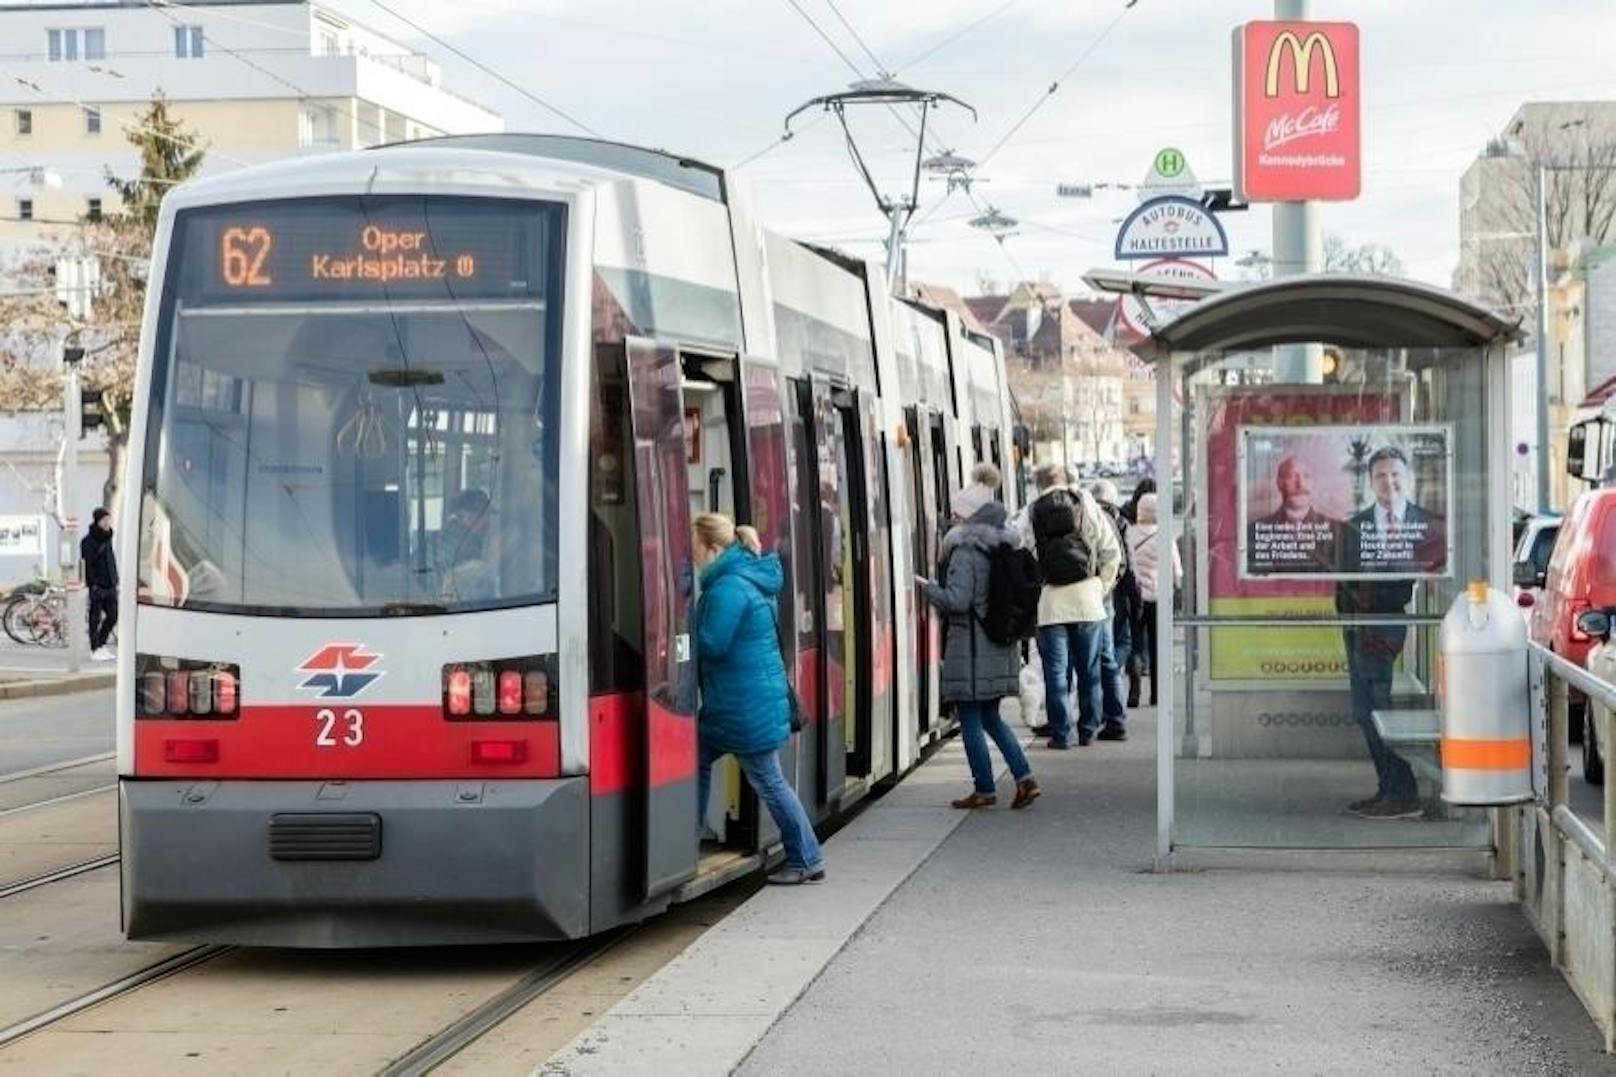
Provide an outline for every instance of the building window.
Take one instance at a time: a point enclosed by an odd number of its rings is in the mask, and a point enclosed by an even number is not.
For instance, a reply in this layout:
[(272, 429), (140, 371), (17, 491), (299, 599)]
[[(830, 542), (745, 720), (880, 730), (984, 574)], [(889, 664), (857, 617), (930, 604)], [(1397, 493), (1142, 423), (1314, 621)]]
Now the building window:
[(87, 200), (87, 219), (92, 222), (97, 222), (101, 221), (103, 216), (102, 201), (101, 197), (89, 197)]
[(101, 60), (105, 58), (104, 28), (88, 28), (83, 31), (84, 37), (84, 56), (86, 60)]
[(177, 26), (174, 30), (175, 56), (182, 59), (191, 58), (202, 58), (204, 54), (203, 37), (202, 27), (198, 25), (190, 26)]
[(14, 110), (15, 122), (15, 131), (18, 136), (28, 136), (32, 134), (32, 109), (18, 108)]
[(327, 31), (320, 31), (320, 56), (335, 56), (340, 54), (339, 38), (335, 33)]
[(96, 106), (85, 106), (83, 110), (85, 133), (89, 135), (99, 135), (102, 129), (100, 108)]
[(34, 212), (34, 204), (32, 198), (19, 198), (17, 201), (17, 215), (19, 220), (24, 221), (29, 221), (33, 220)]

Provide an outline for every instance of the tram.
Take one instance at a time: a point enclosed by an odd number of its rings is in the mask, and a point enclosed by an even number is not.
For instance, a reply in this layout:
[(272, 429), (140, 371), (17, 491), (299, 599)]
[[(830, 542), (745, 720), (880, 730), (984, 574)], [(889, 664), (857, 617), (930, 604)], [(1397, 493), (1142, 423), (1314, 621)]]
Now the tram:
[(913, 766), (944, 728), (936, 694), (941, 628), (907, 581), (934, 564), (950, 495), (976, 460), (1001, 463), (1012, 502), (1013, 425), (1002, 352), (949, 311), (892, 298), (880, 266), (765, 231), (722, 170), (661, 152), (566, 136), (458, 136), (245, 169), (177, 188), (163, 203), (142, 335), (119, 555), (135, 584), (121, 595), (117, 706), (123, 927), (130, 937), (298, 947), (355, 947), (577, 938), (643, 919), (761, 865), (779, 836), (736, 768), (720, 771), (698, 835), (690, 517), (712, 509), (752, 522), (788, 567), (780, 627), (807, 722), (783, 760), (811, 817), (824, 823)]

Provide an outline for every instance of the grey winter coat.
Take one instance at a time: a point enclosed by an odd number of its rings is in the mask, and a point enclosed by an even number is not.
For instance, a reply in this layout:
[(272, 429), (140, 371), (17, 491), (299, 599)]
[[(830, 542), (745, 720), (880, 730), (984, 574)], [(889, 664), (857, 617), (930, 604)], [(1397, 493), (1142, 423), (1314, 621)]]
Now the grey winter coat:
[(947, 615), (947, 630), (940, 679), (940, 693), (942, 702), (991, 701), (1018, 694), (1020, 655), (1017, 646), (994, 643), (984, 634), (980, 619), (986, 616), (989, 585), (989, 550), (1002, 543), (1019, 545), (1018, 535), (1005, 527), (1006, 509), (997, 501), (987, 504), (964, 523), (955, 526), (946, 534), (942, 545), (943, 583), (928, 581), (922, 587), (928, 600)]

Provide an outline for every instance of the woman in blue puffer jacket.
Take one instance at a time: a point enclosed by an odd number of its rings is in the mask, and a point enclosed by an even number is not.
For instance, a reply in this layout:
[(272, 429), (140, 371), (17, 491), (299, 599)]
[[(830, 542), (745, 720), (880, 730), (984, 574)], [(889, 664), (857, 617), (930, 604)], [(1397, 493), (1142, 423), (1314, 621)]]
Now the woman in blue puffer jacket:
[(822, 851), (803, 806), (782, 773), (778, 751), (790, 736), (790, 698), (776, 627), (776, 602), (785, 579), (777, 554), (762, 555), (758, 535), (752, 527), (737, 527), (724, 515), (706, 513), (693, 520), (693, 551), (701, 589), (695, 615), (698, 678), (701, 696), (698, 718), (699, 745), (698, 826), (706, 811), (713, 763), (724, 754), (733, 754), (781, 832), (786, 855), (785, 865), (767, 878), (770, 884), (790, 885), (821, 881), (825, 876)]

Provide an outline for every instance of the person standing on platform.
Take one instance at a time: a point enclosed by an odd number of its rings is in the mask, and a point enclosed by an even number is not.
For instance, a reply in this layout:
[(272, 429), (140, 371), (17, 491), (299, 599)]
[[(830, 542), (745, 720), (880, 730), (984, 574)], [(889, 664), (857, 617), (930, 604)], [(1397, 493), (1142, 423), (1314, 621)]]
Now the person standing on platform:
[(1132, 565), (1127, 541), (1128, 525), (1118, 504), (1118, 490), (1110, 480), (1102, 479), (1094, 484), (1091, 491), (1115, 538), (1121, 557), (1115, 584), (1106, 596), (1107, 619), (1103, 629), (1105, 636), (1100, 645), (1103, 725), (1097, 735), (1099, 740), (1122, 741), (1127, 739), (1123, 684), (1124, 671), (1129, 665), (1133, 645), (1132, 632), (1141, 604), (1138, 584)]
[[(1134, 570), (1139, 584), (1141, 602), (1133, 650), (1134, 662), (1130, 669), (1129, 707), (1139, 703), (1142, 675), (1150, 675), (1149, 706), (1158, 706), (1161, 672), (1157, 666), (1157, 608), (1159, 592), (1158, 516), (1157, 497), (1153, 492), (1138, 498), (1135, 510), (1137, 521), (1127, 532)], [(1172, 546), (1172, 576), (1175, 587), (1183, 574), (1178, 548), (1175, 542)]]
[(1000, 700), (1018, 693), (1020, 660), (1019, 646), (990, 639), (983, 625), (988, 613), (991, 550), (1004, 545), (1021, 546), (1018, 535), (1005, 526), (1007, 513), (1004, 504), (994, 498), (1001, 476), (994, 464), (980, 463), (972, 470), (972, 481), (951, 499), (957, 522), (944, 537), (941, 554), (941, 584), (920, 575), (915, 578), (928, 601), (948, 617), (940, 677), (941, 701), (954, 705), (973, 782), (973, 792), (951, 803), (955, 809), (991, 808), (997, 800), (993, 766), (987, 744), (989, 737), (999, 747), (1017, 785), (1012, 809), (1024, 809), (1042, 792), (1019, 743), (999, 714)]
[(1105, 598), (1115, 581), (1122, 557), (1114, 530), (1106, 524), (1091, 495), (1069, 482), (1063, 466), (1047, 462), (1036, 469), (1035, 480), (1039, 493), (1027, 511), (1022, 532), (1023, 542), (1035, 550), (1045, 584), (1039, 600), (1037, 642), (1045, 680), (1045, 701), (1049, 722), (1033, 729), (1037, 736), (1047, 736), (1050, 749), (1069, 749), (1073, 734), (1068, 696), (1075, 677), (1078, 697), (1077, 744), (1086, 747), (1100, 728), (1101, 700), (1100, 644), (1107, 615)]
[(784, 583), (784, 571), (777, 553), (762, 554), (758, 533), (719, 514), (703, 513), (693, 520), (693, 556), (700, 586), (693, 627), (700, 689), (697, 828), (699, 832), (710, 792), (712, 766), (721, 756), (732, 753), (779, 829), (787, 858), (783, 867), (766, 878), (769, 884), (792, 885), (822, 881), (826, 875), (822, 850), (804, 807), (783, 775), (778, 752), (790, 737), (790, 692), (777, 633), (776, 601)]
[(88, 602), (88, 631), (91, 660), (110, 661), (117, 657), (108, 643), (118, 619), (118, 574), (112, 542), (112, 519), (109, 511), (98, 507), (93, 511), (91, 528), (81, 541), (80, 555)]

